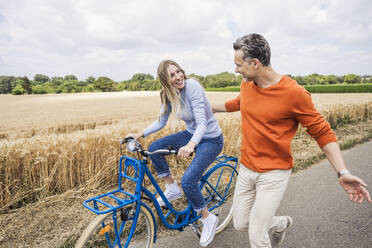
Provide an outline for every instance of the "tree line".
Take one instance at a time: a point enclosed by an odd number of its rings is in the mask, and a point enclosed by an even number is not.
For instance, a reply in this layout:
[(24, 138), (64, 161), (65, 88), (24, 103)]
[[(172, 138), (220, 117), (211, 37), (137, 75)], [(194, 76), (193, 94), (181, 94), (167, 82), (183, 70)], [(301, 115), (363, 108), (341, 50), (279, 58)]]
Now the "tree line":
[[(90, 92), (95, 92), (132, 91), (155, 91), (161, 89), (161, 83), (150, 74), (141, 73), (133, 74), (132, 79), (116, 82), (108, 77), (102, 76), (97, 78), (90, 76), (84, 80), (80, 80), (74, 75), (67, 75), (63, 77), (51, 77), (41, 74), (36, 74), (31, 81), (28, 77), (0, 76), (0, 94), (12, 94), (16, 95), (29, 94), (44, 94)], [(305, 76), (296, 76), (288, 75), (297, 81), (301, 85), (317, 85), (348, 84), (372, 83), (372, 78), (370, 75), (366, 76), (361, 76), (354, 74), (348, 74), (343, 76), (329, 75), (312, 74)], [(240, 86), (242, 77), (233, 73), (224, 72), (205, 76), (193, 74), (187, 75), (199, 80), (203, 87), (208, 88), (221, 88), (235, 86)]]

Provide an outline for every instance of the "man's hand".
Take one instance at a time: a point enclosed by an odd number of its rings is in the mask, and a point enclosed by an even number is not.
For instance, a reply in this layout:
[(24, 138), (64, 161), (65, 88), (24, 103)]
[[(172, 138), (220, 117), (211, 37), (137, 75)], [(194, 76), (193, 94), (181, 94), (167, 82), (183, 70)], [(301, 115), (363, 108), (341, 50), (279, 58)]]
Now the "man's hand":
[(194, 153), (194, 150), (196, 146), (196, 144), (190, 141), (188, 144), (182, 147), (178, 150), (178, 156), (185, 158), (187, 158), (193, 151)]
[(346, 175), (342, 175), (339, 179), (339, 181), (341, 185), (344, 189), (348, 195), (349, 199), (354, 202), (362, 203), (365, 199), (369, 202), (371, 202), (371, 197), (369, 193), (365, 188), (367, 185), (359, 178), (350, 174), (344, 174)]

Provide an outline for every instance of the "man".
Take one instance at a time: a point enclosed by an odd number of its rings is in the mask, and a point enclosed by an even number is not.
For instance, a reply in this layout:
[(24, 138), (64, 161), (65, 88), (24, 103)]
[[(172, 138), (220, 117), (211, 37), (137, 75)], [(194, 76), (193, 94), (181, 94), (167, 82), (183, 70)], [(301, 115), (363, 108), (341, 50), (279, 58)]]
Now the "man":
[[(285, 232), (292, 224), (292, 219), (288, 216), (274, 216), (286, 189), (293, 165), (293, 160), (290, 148), (290, 144), (297, 130), (299, 123), (306, 128), (308, 133), (316, 140), (338, 175), (340, 183), (352, 201), (361, 203), (365, 199), (371, 203), (371, 198), (364, 182), (348, 171), (341, 154), (336, 138), (329, 125), (315, 109), (310, 94), (302, 87), (289, 77), (280, 75), (271, 68), (270, 61), (271, 54), (269, 45), (263, 36), (256, 34), (250, 34), (240, 38), (234, 43), (236, 72), (243, 76), (240, 94), (235, 98), (223, 104), (213, 106), (213, 112), (227, 112), (240, 111), (242, 123), (241, 165), (235, 191), (233, 219), (235, 229), (242, 231), (249, 231), (249, 237), (252, 248), (278, 246), (283, 240)], [(269, 230), (271, 235), (270, 242)]]

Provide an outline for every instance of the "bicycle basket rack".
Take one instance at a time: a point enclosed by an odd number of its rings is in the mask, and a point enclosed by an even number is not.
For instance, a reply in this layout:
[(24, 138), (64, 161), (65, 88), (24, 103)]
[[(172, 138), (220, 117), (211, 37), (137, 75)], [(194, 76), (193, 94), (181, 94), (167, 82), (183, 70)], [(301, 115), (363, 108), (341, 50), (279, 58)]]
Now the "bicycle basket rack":
[(87, 208), (93, 212), (97, 214), (104, 214), (115, 210), (132, 203), (138, 200), (138, 197), (135, 196), (134, 192), (129, 192), (123, 189), (128, 184), (136, 185), (139, 179), (139, 173), (141, 168), (140, 161), (129, 157), (121, 156), (119, 163), (119, 185), (118, 189), (89, 199), (84, 201), (83, 205)]

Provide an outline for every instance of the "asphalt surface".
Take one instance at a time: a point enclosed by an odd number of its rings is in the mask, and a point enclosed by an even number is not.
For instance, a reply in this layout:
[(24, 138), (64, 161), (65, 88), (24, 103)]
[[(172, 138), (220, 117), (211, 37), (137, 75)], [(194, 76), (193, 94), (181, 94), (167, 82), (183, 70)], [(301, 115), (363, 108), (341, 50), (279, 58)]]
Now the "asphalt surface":
[[(297, 248), (321, 248), (325, 247), (362, 248), (372, 248), (372, 204), (364, 202), (360, 204), (351, 202), (338, 182), (335, 172), (326, 159), (311, 167), (292, 176), (284, 198), (278, 211), (278, 215), (290, 215), (293, 219), (293, 224), (288, 230), (284, 241), (280, 247)], [(368, 142), (343, 152), (344, 158), (350, 171), (355, 175), (361, 178), (368, 184), (367, 189), (372, 195), (372, 142)], [(222, 233), (215, 236), (214, 240), (208, 247), (222, 248), (229, 247), (250, 247), (248, 232), (236, 232), (231, 223)], [(175, 247), (200, 247), (198, 237), (187, 227), (184, 231), (175, 236), (159, 238), (154, 247), (158, 248)]]

